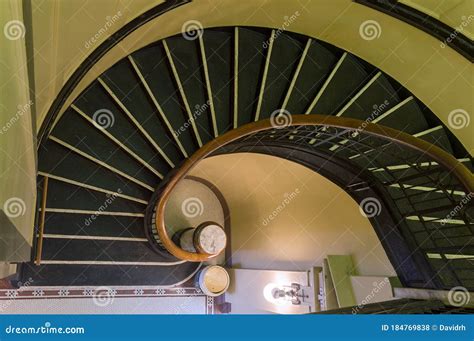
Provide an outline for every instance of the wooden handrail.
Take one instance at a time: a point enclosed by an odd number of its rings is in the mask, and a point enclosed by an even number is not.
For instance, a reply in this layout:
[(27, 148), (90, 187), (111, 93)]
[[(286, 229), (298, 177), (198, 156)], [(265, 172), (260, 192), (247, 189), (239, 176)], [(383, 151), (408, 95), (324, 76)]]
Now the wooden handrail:
[[(355, 130), (406, 146), (429, 156), (441, 166), (449, 170), (452, 175), (465, 187), (467, 193), (474, 192), (474, 179), (472, 173), (454, 157), (440, 148), (413, 136), (388, 127), (355, 119), (321, 115), (293, 115), (290, 126), (328, 126), (338, 128)], [(180, 168), (167, 182), (156, 205), (156, 228), (161, 242), (169, 252), (179, 259), (199, 262), (208, 260), (216, 255), (192, 253), (184, 251), (173, 242), (167, 233), (164, 219), (166, 204), (173, 190), (178, 183), (182, 179), (195, 167), (198, 162), (211, 154), (218, 149), (243, 137), (265, 130), (275, 129), (270, 118), (241, 126), (226, 133), (209, 142), (198, 150), (182, 164)]]
[(48, 189), (49, 177), (46, 176), (44, 177), (43, 188), (41, 206), (40, 220), (39, 225), (39, 230), (37, 242), (37, 250), (35, 262), (36, 265), (40, 265), (41, 263), (42, 252), (43, 240), (45, 222), (46, 206), (47, 197)]

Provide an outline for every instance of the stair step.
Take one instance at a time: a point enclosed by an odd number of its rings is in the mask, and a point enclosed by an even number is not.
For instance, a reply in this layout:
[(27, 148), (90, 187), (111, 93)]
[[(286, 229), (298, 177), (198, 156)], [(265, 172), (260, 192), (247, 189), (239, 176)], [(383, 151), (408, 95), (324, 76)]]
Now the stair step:
[[(113, 171), (75, 153), (53, 141), (49, 140), (39, 152), (39, 170), (45, 173), (50, 173), (79, 182), (113, 191), (115, 191), (120, 188), (124, 194), (148, 201), (154, 189), (152, 179), (142, 179), (140, 174), (131, 172), (120, 175), (119, 170)], [(128, 160), (132, 166), (134, 161)], [(147, 183), (141, 180), (151, 181)]]
[[(126, 173), (148, 184), (156, 184), (162, 176), (160, 170), (154, 167), (152, 160), (147, 160), (137, 154), (137, 151), (129, 148), (120, 140), (117, 142), (124, 145), (120, 146), (105, 134), (110, 132), (103, 132), (99, 129), (94, 127), (82, 117), (77, 114), (71, 115), (69, 111), (66, 119), (59, 122), (52, 133), (50, 139), (59, 144), (70, 152), (77, 150)], [(81, 153), (66, 153), (66, 158), (72, 155)]]
[(332, 69), (337, 62), (337, 58), (335, 54), (316, 41), (312, 40), (306, 57), (300, 71), (299, 76), (296, 81), (292, 92), (287, 104), (286, 109), (292, 114), (304, 114), (311, 103), (316, 96), (323, 83), (327, 78)]
[(238, 97), (237, 120), (238, 126), (254, 121), (255, 115), (263, 72), (267, 49), (263, 46), (268, 46), (270, 37), (269, 33), (265, 34), (257, 31), (245, 28), (238, 28)]
[[(44, 234), (65, 234), (75, 236), (88, 236), (90, 237), (97, 236), (141, 238), (145, 238), (144, 227), (144, 223), (143, 218), (139, 217), (121, 216), (112, 216), (96, 215), (93, 220), (90, 215), (78, 214), (56, 213), (50, 213), (45, 221)], [(90, 222), (86, 225), (86, 220)]]
[[(142, 213), (145, 211), (146, 205), (117, 196), (95, 191), (53, 179), (49, 179), (47, 200), (46, 207), (49, 208), (74, 209), (83, 210), (101, 210), (104, 212), (119, 212)], [(122, 191), (119, 187), (116, 191), (120, 194)]]
[[(274, 39), (271, 55), (269, 62), (268, 71), (266, 78), (265, 87), (261, 89), (262, 102), (259, 115), (260, 119), (269, 118), (272, 113), (282, 108), (283, 102), (291, 83), (293, 77), (304, 50), (306, 41), (303, 42), (300, 40), (287, 34), (281, 34)], [(268, 48), (266, 52), (268, 53)]]
[(60, 264), (40, 265), (39, 266), (29, 263), (22, 264), (21, 278), (26, 281), (30, 278), (34, 279), (35, 286), (105, 286), (146, 285), (172, 286), (184, 282), (192, 276), (201, 265), (198, 263), (188, 262), (173, 266), (150, 266), (128, 265), (78, 265), (70, 264), (64, 265)]
[(446, 133), (446, 132), (442, 126), (436, 126), (429, 129), (423, 131), (413, 135), (416, 137), (418, 137), (432, 144), (436, 145), (451, 154), (453, 153), (450, 142)]
[[(122, 110), (117, 105), (101, 84), (97, 81), (90, 86), (89, 90), (77, 99), (71, 109), (67, 111), (67, 120), (60, 120), (51, 134), (66, 141), (73, 141), (69, 136), (78, 136), (87, 142), (101, 135), (100, 140), (110, 140), (109, 155), (116, 149), (123, 148), (116, 142), (111, 142), (114, 138), (148, 164), (162, 174), (167, 172), (170, 168), (165, 162), (156, 157), (156, 151), (139, 130), (144, 128), (133, 123)], [(66, 121), (74, 120), (75, 124)], [(90, 134), (90, 140), (87, 139)]]
[(382, 114), (377, 116), (371, 123), (375, 123), (390, 127), (397, 130), (402, 131), (409, 134), (413, 134), (428, 129), (429, 126), (419, 106), (413, 96), (410, 96)]
[[(184, 107), (180, 93), (177, 87), (175, 78), (169, 66), (169, 64), (163, 44), (159, 43), (140, 50), (133, 53), (132, 56), (143, 76), (149, 86), (154, 97), (161, 107), (169, 121), (172, 128), (184, 147), (188, 155), (191, 155), (198, 147), (197, 141), (192, 128), (190, 124), (188, 115)], [(150, 59), (155, 62), (149, 63)]]
[(370, 80), (371, 76), (361, 65), (357, 59), (349, 54), (345, 54), (341, 58), (338, 63), (334, 66), (333, 71), (325, 81), (328, 84), (323, 86), (318, 93), (319, 98), (309, 112), (311, 114), (333, 115), (352, 97), (363, 84)]
[(166, 39), (166, 45), (169, 50), (168, 58), (171, 59), (176, 69), (175, 82), (179, 89), (178, 81), (182, 85), (181, 100), (186, 109), (196, 123), (196, 130), (202, 145), (213, 139), (211, 116), (210, 108), (208, 104), (208, 100), (204, 69), (202, 65), (202, 58), (198, 39), (192, 40), (185, 39), (182, 35), (179, 35)]
[[(136, 147), (141, 153), (145, 146), (148, 153), (143, 156), (148, 160), (153, 159), (153, 161), (160, 165), (160, 169), (168, 170), (181, 161), (182, 157), (169, 131), (165, 126), (161, 124), (157, 110), (146, 90), (143, 86), (137, 73), (129, 59), (125, 58), (101, 75), (100, 79), (105, 86), (114, 94), (123, 106), (120, 110), (121, 117), (125, 118), (128, 122), (119, 121), (119, 124), (115, 125), (117, 134), (124, 140), (130, 139), (130, 145), (135, 145), (136, 140), (142, 140), (141, 144)], [(125, 109), (133, 116), (133, 120), (125, 113)], [(111, 127), (111, 132), (113, 132), (114, 127)], [(115, 105), (120, 105), (115, 101)]]
[(205, 48), (210, 82), (212, 86), (212, 92), (213, 104), (215, 109), (218, 132), (219, 136), (231, 129), (233, 124), (233, 113), (232, 109), (233, 97), (233, 67), (232, 63), (233, 59), (234, 35), (234, 30), (215, 29), (217, 30), (211, 30), (202, 36)]
[(144, 263), (151, 262), (169, 262), (169, 260), (151, 250), (148, 242), (123, 241), (117, 240), (91, 240), (69, 239), (43, 238), (43, 247), (42, 260), (69, 261), (84, 261), (91, 265), (98, 261), (115, 262), (140, 262)]
[[(386, 112), (400, 103), (400, 100), (392, 86), (387, 79), (379, 72), (354, 95), (336, 115), (337, 116), (353, 118), (365, 121), (370, 122), (382, 115)], [(396, 112), (392, 114), (399, 114)], [(389, 122), (388, 120), (383, 123)]]

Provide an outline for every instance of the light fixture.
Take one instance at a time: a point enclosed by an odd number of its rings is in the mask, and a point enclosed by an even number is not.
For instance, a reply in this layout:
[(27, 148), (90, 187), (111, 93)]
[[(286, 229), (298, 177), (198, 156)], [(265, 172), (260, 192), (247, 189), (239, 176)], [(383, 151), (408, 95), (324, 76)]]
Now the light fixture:
[(264, 287), (263, 294), (266, 300), (271, 303), (278, 305), (300, 305), (305, 299), (309, 297), (304, 291), (302, 286), (296, 283), (291, 283), (291, 285), (278, 285), (274, 283), (269, 283)]

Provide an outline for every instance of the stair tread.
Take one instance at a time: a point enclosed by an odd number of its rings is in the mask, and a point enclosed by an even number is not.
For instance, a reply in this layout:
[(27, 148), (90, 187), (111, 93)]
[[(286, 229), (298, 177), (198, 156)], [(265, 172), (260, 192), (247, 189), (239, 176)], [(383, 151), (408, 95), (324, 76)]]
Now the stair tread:
[(92, 240), (43, 238), (43, 247), (42, 260), (72, 261), (90, 261), (92, 265), (96, 261), (129, 262), (170, 262), (170, 260), (154, 252), (150, 247), (148, 242), (132, 241), (110, 240)]
[(314, 107), (310, 113), (314, 114), (331, 115), (336, 113), (338, 109), (343, 106), (357, 90), (360, 86), (370, 80), (371, 76), (353, 56), (347, 55), (336, 72)]
[(306, 109), (317, 95), (318, 90), (322, 85), (324, 81), (328, 76), (337, 61), (336, 55), (331, 51), (326, 48), (319, 43), (313, 40), (309, 49), (298, 78), (295, 83), (294, 89), (288, 102), (287, 109), (291, 114), (304, 114)]
[(233, 50), (234, 42), (233, 31), (221, 30), (212, 30), (203, 35), (203, 38), (206, 51), (207, 61), (214, 105), (217, 118), (217, 124), (219, 136), (232, 128), (233, 120), (233, 113), (231, 109), (233, 100)]
[[(137, 51), (132, 54), (133, 58), (139, 67), (153, 94), (169, 121), (173, 129), (189, 155), (193, 153), (198, 147), (191, 128), (189, 126), (187, 114), (183, 106), (179, 92), (176, 86), (174, 77), (169, 67), (167, 57), (164, 49), (161, 43), (157, 43)], [(151, 59), (155, 63), (148, 63)]]
[[(61, 120), (55, 128), (53, 134), (66, 139), (73, 134), (88, 143), (92, 144), (92, 141), (108, 140), (110, 147), (109, 153), (121, 148), (113, 142), (100, 130), (102, 129), (109, 133), (127, 147), (161, 173), (168, 171), (169, 166), (156, 155), (156, 150), (150, 145), (137, 127), (118, 106), (98, 81), (90, 86), (89, 90), (79, 97), (74, 103), (85, 115), (97, 123), (98, 129), (74, 110), (68, 110), (67, 115), (67, 120), (74, 120), (74, 123)], [(113, 82), (106, 78), (107, 84), (114, 88)], [(115, 91), (118, 97), (123, 98), (122, 92)], [(133, 115), (139, 112), (134, 110)], [(126, 108), (130, 111), (134, 108)]]
[(21, 276), (24, 281), (33, 278), (35, 286), (95, 286), (106, 285), (110, 286), (131, 285), (173, 285), (187, 279), (191, 275), (195, 272), (200, 263), (187, 262), (182, 264), (170, 267), (157, 266), (115, 265), (111, 266), (97, 265), (36, 265), (29, 263), (24, 263), (21, 273)]
[(270, 36), (270, 31), (266, 34), (245, 28), (239, 28), (239, 59), (238, 64), (239, 68), (238, 101), (238, 126), (254, 121), (260, 86), (266, 54), (266, 50), (263, 44), (268, 44), (268, 40)]
[[(105, 72), (101, 77), (140, 124), (173, 163), (179, 163), (182, 157), (172, 138), (169, 131), (163, 126), (158, 118), (157, 110), (141, 84), (140, 80), (128, 59), (124, 59)], [(144, 141), (139, 149), (141, 153), (146, 145), (148, 153), (146, 159), (147, 160), (153, 159), (155, 163), (159, 164), (161, 169), (168, 170), (170, 167), (169, 163), (160, 155), (156, 156), (157, 151), (155, 146), (151, 145), (136, 129), (135, 125), (129, 122), (132, 130), (121, 132), (121, 139), (130, 139), (130, 145), (134, 145), (136, 140), (139, 138)], [(117, 125), (117, 128), (122, 128), (122, 125)]]
[[(75, 209), (80, 210), (90, 210), (94, 211), (99, 209), (104, 212), (120, 212), (143, 213), (146, 206), (145, 204), (126, 199), (115, 194), (108, 194), (96, 191), (52, 179), (50, 179), (48, 185), (48, 193), (46, 205), (47, 208)], [(120, 188), (116, 189), (117, 194), (121, 194), (123, 190)]]
[(453, 152), (452, 148), (445, 130), (443, 128), (431, 132), (420, 137), (422, 139), (443, 149), (449, 153), (452, 154)]
[(386, 77), (381, 75), (365, 89), (361, 89), (362, 93), (356, 95), (359, 95), (342, 114), (341, 117), (348, 117), (363, 120), (373, 120), (399, 103), (400, 99)]
[[(83, 183), (113, 191), (121, 188), (124, 193), (147, 201), (151, 195), (151, 191), (138, 184), (87, 159), (81, 156), (71, 152), (67, 149), (52, 141), (47, 141), (39, 153), (39, 170), (43, 172), (52, 174)], [(140, 178), (137, 174), (129, 173), (135, 177)], [(149, 183), (150, 186), (154, 183)]]
[(204, 144), (213, 139), (210, 108), (208, 104), (207, 90), (198, 39), (190, 40), (186, 39), (181, 35), (165, 39), (169, 48), (188, 103), (192, 114), (195, 121), (200, 138)]
[[(156, 174), (150, 170), (155, 169), (148, 160), (140, 159), (152, 168), (150, 169), (143, 166), (145, 166), (140, 160), (121, 148), (119, 146), (84, 119), (77, 115), (68, 111), (65, 115), (65, 119), (60, 121), (53, 131), (52, 136), (85, 153), (93, 157), (142, 181), (153, 186), (157, 185), (160, 180)], [(76, 157), (77, 153), (71, 153), (69, 147), (62, 147), (66, 150), (64, 163), (68, 157)]]
[[(120, 216), (110, 216), (98, 215), (91, 219), (91, 215), (83, 214), (49, 213), (45, 221), (44, 234), (60, 234), (76, 236), (99, 236), (120, 237), (145, 238), (144, 227), (144, 223), (143, 218), (138, 217)], [(85, 224), (87, 219), (89, 219), (89, 223)]]
[(262, 99), (262, 103), (260, 115), (260, 119), (268, 118), (274, 112), (282, 107), (282, 102), (286, 95), (295, 71), (305, 47), (305, 43), (287, 34), (281, 34), (274, 39), (272, 51)]

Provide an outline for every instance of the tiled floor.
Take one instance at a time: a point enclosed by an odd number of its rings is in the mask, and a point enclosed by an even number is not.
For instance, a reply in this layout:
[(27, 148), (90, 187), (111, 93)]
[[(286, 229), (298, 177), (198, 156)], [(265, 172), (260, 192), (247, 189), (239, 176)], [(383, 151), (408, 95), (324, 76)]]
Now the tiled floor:
[(198, 289), (192, 287), (170, 288), (143, 287), (31, 287), (23, 287), (17, 290), (0, 290), (0, 314), (126, 314), (214, 314), (214, 298), (206, 296)]

